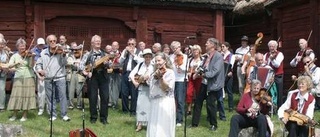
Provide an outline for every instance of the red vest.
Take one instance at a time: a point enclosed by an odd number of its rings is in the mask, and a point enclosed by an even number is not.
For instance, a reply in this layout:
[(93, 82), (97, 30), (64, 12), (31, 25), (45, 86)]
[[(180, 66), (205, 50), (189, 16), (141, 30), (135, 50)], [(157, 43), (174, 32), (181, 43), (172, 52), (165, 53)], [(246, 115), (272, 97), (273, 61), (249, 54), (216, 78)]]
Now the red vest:
[[(298, 97), (297, 96), (298, 92), (296, 92), (292, 94), (291, 101), (291, 107), (289, 107), (293, 110), (297, 111), (298, 107), (298, 100), (294, 98)], [(306, 93), (309, 94), (308, 100), (305, 102), (302, 112), (302, 114), (306, 115), (307, 109), (314, 99), (314, 98), (310, 93)]]
[[(271, 63), (271, 60), (270, 63), (268, 65), (272, 67), (275, 72), (275, 75), (279, 75), (284, 73), (283, 68), (283, 60), (281, 63), (279, 67), (278, 68), (274, 67)], [(267, 62), (269, 59), (270, 53), (268, 52), (266, 55)], [(279, 51), (277, 51), (277, 53), (276, 58), (278, 55)]]

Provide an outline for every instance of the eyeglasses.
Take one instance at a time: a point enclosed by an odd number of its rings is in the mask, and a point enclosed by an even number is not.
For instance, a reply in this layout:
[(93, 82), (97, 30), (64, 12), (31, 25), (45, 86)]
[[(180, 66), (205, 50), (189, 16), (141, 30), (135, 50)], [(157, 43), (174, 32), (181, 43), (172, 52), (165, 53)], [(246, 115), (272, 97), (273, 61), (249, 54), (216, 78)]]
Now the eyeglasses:
[(304, 63), (305, 65), (310, 63), (310, 61), (307, 61)]
[(134, 43), (128, 43), (128, 45), (134, 45)]
[(56, 40), (49, 40), (50, 43), (52, 43), (56, 42)]

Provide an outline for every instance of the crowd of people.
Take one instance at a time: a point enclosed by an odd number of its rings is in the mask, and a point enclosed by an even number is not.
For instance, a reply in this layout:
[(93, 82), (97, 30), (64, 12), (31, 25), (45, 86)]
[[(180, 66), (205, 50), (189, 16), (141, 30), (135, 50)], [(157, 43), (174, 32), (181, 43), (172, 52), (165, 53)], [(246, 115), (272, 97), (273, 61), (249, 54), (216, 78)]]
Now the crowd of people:
[[(184, 115), (192, 115), (191, 128), (195, 128), (199, 126), (202, 107), (206, 99), (207, 119), (210, 126), (209, 130), (214, 131), (218, 130), (218, 119), (226, 121), (224, 102), (224, 96), (228, 97), (228, 111), (232, 113), (235, 109), (237, 113), (230, 118), (230, 128), (229, 137), (237, 137), (241, 129), (252, 126), (257, 128), (259, 136), (271, 136), (273, 132), (273, 126), (269, 115), (277, 114), (289, 132), (289, 136), (298, 136), (303, 137), (309, 134), (307, 124), (290, 120), (289, 109), (307, 117), (309, 121), (313, 121), (314, 110), (320, 108), (320, 68), (315, 65), (316, 58), (313, 50), (308, 47), (306, 39), (299, 39), (299, 45), (301, 49), (291, 61), (290, 66), (297, 68), (297, 75), (292, 76), (293, 82), (297, 81), (297, 89), (293, 89), (286, 97), (283, 90), (284, 64), (284, 54), (278, 50), (278, 42), (272, 39), (268, 43), (269, 52), (263, 54), (257, 51), (256, 44), (249, 45), (249, 39), (246, 35), (241, 38), (241, 46), (233, 52), (231, 45), (227, 42), (221, 42), (214, 38), (208, 38), (203, 49), (200, 45), (187, 46), (185, 50), (179, 41), (173, 41), (169, 44), (154, 43), (149, 49), (145, 42), (137, 42), (135, 38), (130, 38), (122, 52), (117, 41), (111, 42), (113, 43), (102, 48), (102, 39), (98, 34), (92, 37), (90, 45), (90, 51), (85, 51), (86, 47), (73, 41), (68, 46), (66, 36), (62, 35), (58, 38), (54, 35), (48, 35), (45, 40), (39, 37), (34, 44), (28, 45), (25, 40), (21, 38), (17, 40), (16, 45), (17, 52), (11, 52), (3, 35), (0, 34), (0, 60), (1, 64), (0, 85), (0, 110), (12, 110), (13, 114), (8, 120), (13, 121), (17, 119), (17, 113), (22, 110), (23, 114), (19, 121), (26, 121), (28, 110), (38, 109), (38, 115), (42, 115), (45, 111), (50, 115), (49, 120), (55, 121), (58, 117), (56, 109), (57, 104), (60, 104), (60, 116), (63, 121), (71, 121), (67, 114), (68, 109), (83, 109), (83, 90), (86, 86), (89, 102), (90, 122), (94, 124), (99, 119), (102, 124), (108, 124), (108, 111), (109, 107), (117, 109), (121, 106), (122, 112), (136, 117), (136, 132), (140, 131), (147, 127), (147, 137), (166, 136), (171, 137), (175, 136), (175, 128), (183, 125)], [(12, 90), (8, 104), (5, 103), (5, 88), (7, 75), (14, 73)], [(234, 104), (233, 93), (233, 77), (237, 77), (239, 92), (241, 96), (238, 106)], [(118, 103), (121, 97), (121, 105)]]

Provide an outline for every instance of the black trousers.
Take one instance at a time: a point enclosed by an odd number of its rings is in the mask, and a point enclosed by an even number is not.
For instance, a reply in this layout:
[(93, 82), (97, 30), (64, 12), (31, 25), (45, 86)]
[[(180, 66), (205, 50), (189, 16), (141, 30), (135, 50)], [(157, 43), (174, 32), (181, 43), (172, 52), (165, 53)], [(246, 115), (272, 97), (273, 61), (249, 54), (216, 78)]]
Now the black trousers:
[(95, 72), (93, 72), (92, 77), (89, 79), (87, 79), (88, 91), (89, 103), (90, 115), (90, 119), (92, 120), (96, 120), (98, 117), (97, 106), (98, 94), (99, 92), (100, 100), (100, 120), (103, 121), (107, 120), (108, 114), (108, 108), (109, 94), (108, 85), (109, 81), (104, 73), (104, 72), (99, 73)]
[(280, 108), (284, 101), (283, 90), (283, 74), (279, 74), (281, 75), (275, 75), (275, 81), (277, 89), (278, 96), (277, 103), (277, 108)]
[(218, 92), (222, 92), (222, 88), (218, 91), (211, 91), (207, 93), (207, 85), (203, 84), (201, 84), (200, 92), (196, 98), (193, 110), (192, 123), (192, 125), (198, 125), (200, 120), (201, 113), (203, 102), (206, 98), (206, 103), (208, 118), (210, 125), (217, 127), (217, 109), (216, 102), (218, 98)]
[[(136, 112), (137, 100), (138, 94), (137, 90), (129, 79), (128, 77), (131, 71), (124, 71), (126, 72), (122, 73), (121, 86), (121, 93), (122, 107), (122, 111), (125, 112), (130, 112), (131, 114), (135, 114)], [(129, 95), (131, 95), (131, 99), (130, 108), (129, 107)]]
[(237, 115), (233, 115), (231, 119), (230, 126), (229, 137), (238, 137), (238, 135), (241, 129), (249, 127), (255, 127), (257, 128), (259, 133), (259, 137), (266, 137), (267, 135), (267, 127), (268, 129), (267, 123), (266, 116), (262, 114), (258, 115), (259, 116), (253, 119), (248, 117), (244, 115), (235, 114)]
[(286, 128), (289, 132), (288, 137), (308, 137), (309, 131), (308, 127), (306, 126), (301, 126), (297, 125), (297, 123), (292, 121), (288, 121), (285, 126), (286, 126)]

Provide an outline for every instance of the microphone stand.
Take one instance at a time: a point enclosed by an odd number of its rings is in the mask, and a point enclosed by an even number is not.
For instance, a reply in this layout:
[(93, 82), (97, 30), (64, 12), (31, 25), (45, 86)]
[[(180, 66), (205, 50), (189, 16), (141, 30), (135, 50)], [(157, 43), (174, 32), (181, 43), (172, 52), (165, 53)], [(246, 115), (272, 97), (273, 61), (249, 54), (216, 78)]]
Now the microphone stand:
[[(86, 133), (85, 135), (86, 131), (85, 133), (86, 129), (85, 131), (85, 115), (84, 100), (84, 91), (82, 90), (85, 82), (83, 82), (80, 88), (78, 89), (81, 90), (82, 94), (82, 102), (81, 100), (82, 104), (81, 103), (82, 107), (81, 105), (82, 109), (82, 132), (80, 132), (80, 137), (85, 137)], [(93, 61), (98, 57), (95, 55), (91, 54), (91, 59), (93, 56), (93, 60), (90, 59), (91, 68), (90, 71), (88, 74), (88, 75), (86, 75), (85, 79), (86, 79), (85, 81), (92, 79), (88, 77), (89, 74), (90, 73), (92, 73), (95, 66), (94, 65), (95, 62)], [(78, 94), (80, 92), (79, 90)]]
[[(188, 87), (187, 76), (188, 70), (187, 72), (188, 68), (188, 64), (189, 60), (188, 55), (186, 55), (187, 57), (185, 68), (184, 85), (185, 83), (185, 100), (187, 97), (187, 89)], [(188, 109), (187, 105), (183, 106), (185, 107), (185, 111), (184, 116), (185, 119), (184, 124), (184, 137), (186, 137), (187, 118), (187, 109)], [(186, 41), (186, 39), (189, 39), (187, 36), (184, 40), (184, 45)], [(190, 48), (189, 50), (191, 50)]]
[[(54, 86), (53, 88), (54, 84), (53, 83), (56, 76), (61, 69), (62, 69), (63, 65), (62, 64), (56, 72), (55, 72), (54, 76), (50, 79), (51, 85), (52, 86), (51, 89), (51, 99), (50, 114), (50, 137), (52, 137), (53, 133), (53, 100), (55, 95), (54, 94)], [(48, 65), (50, 65), (49, 63)], [(48, 66), (47, 67), (48, 69)]]

